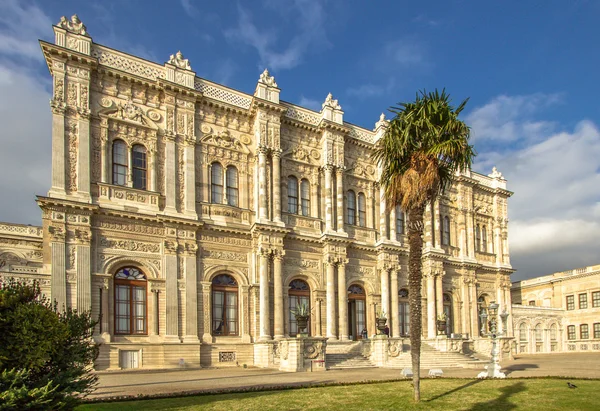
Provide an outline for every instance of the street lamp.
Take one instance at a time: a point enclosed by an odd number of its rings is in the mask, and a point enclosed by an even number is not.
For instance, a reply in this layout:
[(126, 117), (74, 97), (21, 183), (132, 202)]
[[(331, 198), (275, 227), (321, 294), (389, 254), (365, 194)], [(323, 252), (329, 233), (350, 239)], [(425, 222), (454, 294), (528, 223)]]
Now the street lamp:
[(500, 314), (501, 324), (500, 330), (498, 330), (497, 318), (499, 305), (492, 300), (488, 308), (489, 314), (489, 333), (486, 330), (488, 315), (484, 307), (481, 311), (480, 316), (482, 324), (481, 332), (482, 336), (491, 338), (492, 344), (490, 364), (486, 368), (487, 371), (483, 371), (478, 374), (478, 378), (505, 378), (505, 374), (500, 371), (501, 369), (498, 356), (499, 352), (498, 347), (498, 337), (504, 336), (506, 332), (507, 319), (509, 315), (506, 310)]

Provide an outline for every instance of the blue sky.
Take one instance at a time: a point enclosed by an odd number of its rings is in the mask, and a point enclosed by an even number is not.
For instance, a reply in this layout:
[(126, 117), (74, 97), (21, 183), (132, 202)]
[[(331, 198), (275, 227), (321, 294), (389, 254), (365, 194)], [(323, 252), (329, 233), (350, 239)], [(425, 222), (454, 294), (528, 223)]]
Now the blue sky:
[(77, 13), (96, 42), (161, 63), (180, 49), (198, 75), (252, 94), (259, 74), (267, 66), (282, 90), (281, 99), (317, 109), (330, 91), (345, 110), (345, 120), (371, 129), (381, 112), (397, 102), (411, 100), (418, 89), (446, 88), (457, 102), (470, 97), (464, 118), (472, 128), (472, 139), (479, 154), (473, 169), (487, 174), (495, 164), (516, 193), (509, 203), (512, 264), (519, 270), (514, 280), (599, 263), (597, 249), (600, 242), (600, 176), (599, 169), (600, 145), (597, 68), (600, 64), (600, 54), (594, 50), (599, 34), (600, 2), (590, 1), (432, 1), (428, 2), (312, 0), (205, 1), (183, 0), (161, 1), (31, 1), (1, 0), (0, 5), (0, 119), (4, 149), (0, 153), (0, 220), (38, 224), (41, 219), (32, 194), (45, 194), (49, 186), (50, 144), (49, 76), (36, 40), (53, 41), (52, 26), (62, 16)]

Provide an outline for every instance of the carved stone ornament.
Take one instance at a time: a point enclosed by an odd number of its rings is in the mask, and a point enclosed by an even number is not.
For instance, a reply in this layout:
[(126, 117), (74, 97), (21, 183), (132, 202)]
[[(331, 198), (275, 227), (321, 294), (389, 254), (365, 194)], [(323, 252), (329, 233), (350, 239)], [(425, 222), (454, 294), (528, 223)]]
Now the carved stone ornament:
[(168, 63), (176, 66), (177, 67), (188, 70), (192, 70), (188, 59), (187, 58), (186, 60), (180, 50), (174, 55), (170, 55), (170, 59), (169, 59)]
[(333, 99), (332, 95), (333, 94), (329, 93), (326, 98), (325, 102), (322, 104), (322, 108), (329, 107), (333, 108), (334, 109), (341, 110), (341, 106), (339, 104), (337, 99)]
[(385, 115), (384, 113), (381, 113), (379, 120), (375, 125), (375, 130), (381, 127), (387, 127), (389, 122), (390, 121), (386, 120)]
[(87, 31), (86, 27), (81, 21), (75, 13), (69, 22), (65, 16), (61, 16), (59, 23), (56, 25), (66, 30), (71, 33), (76, 34), (82, 35), (90, 37)]
[(498, 171), (496, 167), (494, 166), (492, 169), (492, 173), (488, 175), (489, 177), (494, 178), (503, 179), (503, 177), (502, 173)]
[(274, 77), (270, 75), (269, 71), (265, 67), (265, 69), (258, 79), (259, 83), (266, 84), (267, 86), (274, 87), (278, 87)]

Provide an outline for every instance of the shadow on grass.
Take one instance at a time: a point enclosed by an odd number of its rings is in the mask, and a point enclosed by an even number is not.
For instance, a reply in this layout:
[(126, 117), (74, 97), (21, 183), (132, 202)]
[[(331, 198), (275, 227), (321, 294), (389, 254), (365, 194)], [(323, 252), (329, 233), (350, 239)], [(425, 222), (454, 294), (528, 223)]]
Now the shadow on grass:
[(511, 396), (527, 389), (524, 382), (519, 382), (499, 389), (501, 394), (498, 398), (488, 401), (478, 403), (473, 405), (470, 409), (471, 411), (506, 410), (512, 410), (517, 408), (517, 405), (512, 403), (508, 401)]
[(525, 371), (525, 370), (538, 368), (540, 367), (536, 364), (514, 364), (509, 366), (503, 367), (502, 368), (506, 375), (508, 375), (515, 371)]
[(429, 402), (434, 401), (445, 396), (449, 395), (461, 390), (472, 386), (481, 382), (482, 381), (481, 379), (477, 379), (469, 382), (459, 387), (457, 387), (451, 390), (444, 393), (438, 395), (426, 401)]

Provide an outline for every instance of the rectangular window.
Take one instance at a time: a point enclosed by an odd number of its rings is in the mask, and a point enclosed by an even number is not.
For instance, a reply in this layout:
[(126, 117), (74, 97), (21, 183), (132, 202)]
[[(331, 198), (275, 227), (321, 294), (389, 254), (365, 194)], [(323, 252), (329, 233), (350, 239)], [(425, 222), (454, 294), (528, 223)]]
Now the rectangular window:
[(528, 304), (530, 306), (534, 306), (536, 305), (535, 300), (530, 300)]
[(574, 310), (575, 308), (574, 300), (574, 296), (572, 295), (566, 297), (566, 306), (567, 310)]
[(586, 324), (581, 324), (580, 327), (580, 338), (583, 339), (587, 339), (589, 338), (589, 334), (588, 325)]
[(592, 306), (595, 308), (599, 308), (600, 306), (600, 291), (596, 291), (592, 293)]
[(569, 325), (567, 328), (567, 336), (568, 340), (574, 340), (576, 339), (576, 335), (575, 326), (573, 325)]
[(588, 308), (587, 297), (587, 293), (583, 293), (585, 294), (579, 294), (579, 309), (586, 309)]
[(600, 323), (594, 323), (593, 326), (594, 339), (600, 339)]

